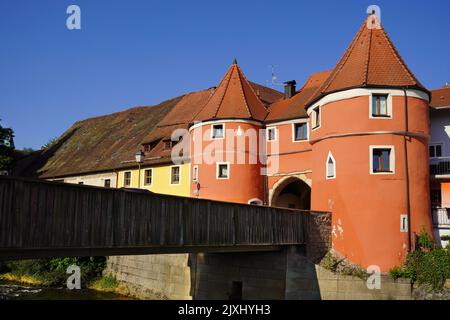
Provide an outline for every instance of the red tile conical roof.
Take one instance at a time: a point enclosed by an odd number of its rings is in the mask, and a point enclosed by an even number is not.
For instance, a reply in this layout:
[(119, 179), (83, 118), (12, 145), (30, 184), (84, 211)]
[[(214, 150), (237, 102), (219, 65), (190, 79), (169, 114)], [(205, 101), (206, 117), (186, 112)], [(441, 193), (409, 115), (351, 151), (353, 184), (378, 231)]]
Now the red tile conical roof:
[(428, 93), (428, 92), (408, 68), (389, 38), (375, 15), (369, 15), (359, 30), (351, 43), (329, 77), (313, 96), (309, 103), (310, 104), (327, 94), (347, 89), (361, 87), (396, 87), (401, 88), (406, 87), (420, 89)]
[(268, 112), (264, 105), (255, 93), (236, 62), (234, 61), (212, 96), (199, 113), (194, 118), (195, 121), (215, 119), (224, 119), (228, 118), (235, 119), (251, 119), (263, 121)]

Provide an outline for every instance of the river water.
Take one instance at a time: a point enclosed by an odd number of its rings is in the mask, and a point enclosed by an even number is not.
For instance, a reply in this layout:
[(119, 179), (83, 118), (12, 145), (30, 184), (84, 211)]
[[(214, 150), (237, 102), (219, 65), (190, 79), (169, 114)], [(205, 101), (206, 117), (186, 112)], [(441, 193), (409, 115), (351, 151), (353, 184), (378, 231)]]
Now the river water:
[(0, 281), (0, 300), (128, 300), (131, 298), (113, 293), (103, 292), (90, 289), (70, 290), (66, 288), (52, 288), (35, 286), (31, 286), (8, 282)]

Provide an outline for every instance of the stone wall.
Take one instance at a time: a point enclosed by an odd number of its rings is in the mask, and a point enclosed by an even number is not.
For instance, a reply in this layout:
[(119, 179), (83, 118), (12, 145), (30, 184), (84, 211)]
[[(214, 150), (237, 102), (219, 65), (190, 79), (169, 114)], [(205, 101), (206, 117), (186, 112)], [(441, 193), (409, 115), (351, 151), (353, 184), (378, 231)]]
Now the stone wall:
[(131, 295), (135, 296), (142, 299), (191, 299), (190, 289), (191, 287), (191, 273), (189, 265), (189, 254), (161, 254), (159, 255), (112, 256), (107, 258), (107, 266), (103, 274), (111, 274), (125, 286)]
[(286, 293), (285, 298), (291, 300), (397, 300), (408, 300), (412, 299), (412, 287), (410, 281), (401, 279), (397, 280), (393, 280), (387, 275), (381, 275), (381, 284), (380, 289), (368, 289), (366, 281), (355, 276), (337, 274), (311, 262), (301, 254), (298, 253), (294, 248), (290, 248), (287, 253), (286, 274)]
[(229, 299), (234, 285), (242, 286), (241, 294), (243, 299), (250, 299), (335, 300), (360, 300), (398, 299), (407, 300), (412, 299), (412, 287), (408, 280), (399, 280), (395, 281), (386, 275), (381, 275), (381, 288), (371, 290), (367, 288), (366, 281), (354, 276), (336, 274), (319, 266), (308, 259), (305, 246), (294, 246), (275, 252), (224, 253), (127, 256), (109, 257), (105, 274), (113, 274), (121, 283), (126, 285), (130, 293), (140, 298), (153, 299)]
[(233, 282), (240, 282), (242, 285), (242, 299), (284, 299), (285, 285), (285, 281), (286, 255), (284, 251), (279, 252), (222, 253), (218, 254), (198, 254), (196, 257), (196, 266), (192, 283), (195, 283), (194, 295), (194, 299), (229, 299), (231, 294)]

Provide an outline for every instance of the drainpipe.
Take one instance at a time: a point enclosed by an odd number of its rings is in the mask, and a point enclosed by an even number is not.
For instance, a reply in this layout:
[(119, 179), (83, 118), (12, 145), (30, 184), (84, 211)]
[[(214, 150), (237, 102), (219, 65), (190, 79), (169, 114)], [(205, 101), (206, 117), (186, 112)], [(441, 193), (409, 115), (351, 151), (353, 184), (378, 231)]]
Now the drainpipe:
[[(408, 155), (407, 140), (408, 138), (405, 134), (404, 139), (404, 144), (405, 166), (405, 178), (406, 186), (405, 184), (406, 198), (406, 209), (408, 229), (408, 252), (411, 252), (411, 223), (410, 200), (410, 191), (409, 170)], [(405, 109), (404, 107), (405, 115), (405, 132), (407, 133), (409, 132), (408, 111), (408, 104), (406, 88), (403, 88), (404, 95), (404, 99)]]

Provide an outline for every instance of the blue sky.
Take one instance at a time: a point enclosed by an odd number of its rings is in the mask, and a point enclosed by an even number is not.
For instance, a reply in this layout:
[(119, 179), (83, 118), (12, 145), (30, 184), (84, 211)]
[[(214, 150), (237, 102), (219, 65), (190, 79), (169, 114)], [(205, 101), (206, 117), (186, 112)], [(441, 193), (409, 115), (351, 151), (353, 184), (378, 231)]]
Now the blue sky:
[[(408, 1), (373, 1), (357, 0), (335, 1), (260, 1), (226, 0), (218, 1), (70, 0), (0, 0), (0, 117), (2, 125), (12, 127), (16, 135), (15, 141), (18, 148), (30, 147), (38, 148), (54, 137), (58, 136), (78, 120), (123, 110), (137, 105), (151, 105), (184, 93), (216, 85), (235, 56), (248, 79), (263, 84), (270, 80), (270, 64), (277, 65), (276, 71), (279, 81), (295, 79), (300, 85), (310, 73), (333, 68), (365, 18), (367, 7), (371, 4), (380, 5), (383, 25), (402, 56), (419, 80), (429, 89), (441, 87), (446, 81), (450, 81), (450, 0)], [(81, 7), (82, 29), (69, 31), (66, 27), (66, 9), (72, 3)]]

